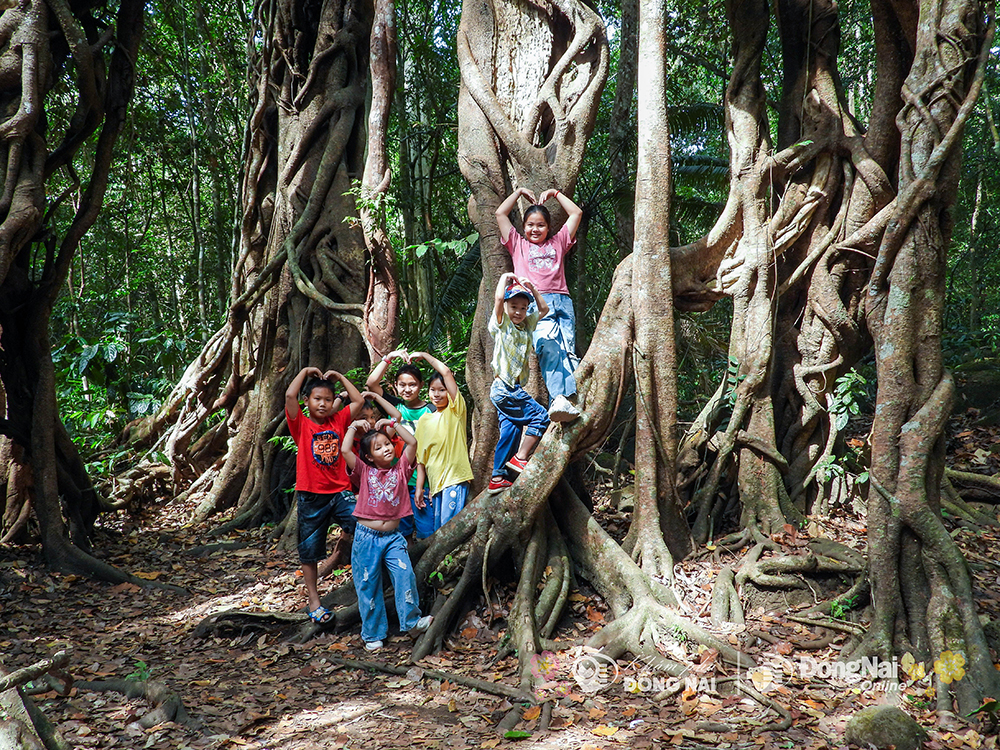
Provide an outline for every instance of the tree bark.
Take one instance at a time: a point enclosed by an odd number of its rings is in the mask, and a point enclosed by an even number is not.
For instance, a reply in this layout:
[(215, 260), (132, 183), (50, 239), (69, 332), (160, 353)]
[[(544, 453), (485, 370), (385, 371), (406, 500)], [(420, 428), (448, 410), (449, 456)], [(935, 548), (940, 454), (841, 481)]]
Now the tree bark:
[[(477, 478), (488, 477), (497, 435), (497, 417), (488, 396), (491, 377), (492, 340), (485, 325), (498, 277), (511, 269), (510, 256), (499, 241), (494, 210), (515, 187), (525, 186), (538, 193), (552, 186), (572, 195), (588, 136), (593, 130), (600, 93), (607, 75), (608, 54), (602, 21), (588, 6), (575, 0), (559, 0), (537, 6), (513, 0), (488, 5), (466, 0), (458, 33), (458, 54), (462, 77), (459, 99), (459, 165), (471, 191), (468, 214), (479, 234), (483, 274), (466, 362), (466, 377), (475, 407), (473, 417), (472, 469)], [(517, 40), (516, 44), (495, 44), (500, 39)], [(566, 217), (554, 216), (557, 225)]]

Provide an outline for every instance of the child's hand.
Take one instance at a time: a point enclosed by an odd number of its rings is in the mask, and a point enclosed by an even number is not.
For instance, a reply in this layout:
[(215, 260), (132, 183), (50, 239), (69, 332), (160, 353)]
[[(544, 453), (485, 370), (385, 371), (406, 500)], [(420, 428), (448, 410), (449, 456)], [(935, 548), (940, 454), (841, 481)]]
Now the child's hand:
[(417, 508), (422, 510), (428, 507), (430, 503), (425, 500), (423, 492), (419, 492), (414, 495), (414, 503)]
[(518, 279), (519, 283), (523, 286), (528, 290), (532, 292), (538, 291), (532, 281), (526, 277), (522, 277)]
[(322, 379), (326, 379), (324, 375), (320, 369), (316, 367), (305, 367), (302, 371), (306, 377), (310, 377)]
[(367, 401), (374, 401), (377, 394), (371, 391), (366, 390), (361, 393), (362, 398)]
[(426, 352), (410, 352), (408, 356), (409, 356), (409, 362), (411, 363), (416, 360), (426, 359)]
[(539, 205), (544, 204), (548, 200), (555, 197), (560, 192), (557, 188), (552, 188), (544, 191), (539, 197), (538, 203)]
[(384, 418), (377, 421), (374, 426), (374, 430), (383, 430), (389, 428), (393, 428), (395, 425), (395, 420), (390, 418)]
[[(321, 373), (321, 377), (326, 380), (331, 381), (335, 380), (339, 380), (343, 377), (340, 373), (335, 370), (330, 369), (325, 373)], [(319, 372), (318, 368), (316, 372)]]
[(523, 187), (519, 188), (520, 194), (526, 197), (530, 200), (533, 205), (541, 204), (541, 201), (536, 200), (534, 193), (530, 189)]
[(354, 429), (355, 431), (363, 434), (368, 432), (370, 428), (368, 421), (363, 419), (358, 419), (350, 424), (349, 429)]

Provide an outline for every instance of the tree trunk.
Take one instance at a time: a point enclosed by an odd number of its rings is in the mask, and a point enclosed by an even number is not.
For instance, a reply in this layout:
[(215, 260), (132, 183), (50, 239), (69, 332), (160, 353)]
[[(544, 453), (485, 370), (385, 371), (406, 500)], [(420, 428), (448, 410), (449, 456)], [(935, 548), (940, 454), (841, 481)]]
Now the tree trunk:
[(987, 30), (984, 7), (975, 1), (949, 1), (922, 5), (915, 38), (913, 64), (906, 79), (904, 104), (896, 118), (904, 142), (898, 170), (898, 193), (878, 251), (868, 291), (868, 326), (874, 340), (879, 387), (872, 433), (871, 479), (876, 492), (870, 493), (868, 527), (874, 620), (863, 648), (884, 658), (910, 651), (918, 661), (935, 661), (951, 651), (964, 659), (964, 671), (953, 680), (937, 673), (937, 712), (957, 710), (965, 714), (977, 708), (983, 697), (1000, 695), (1000, 677), (994, 667), (976, 609), (970, 573), (964, 559), (941, 520), (940, 490), (944, 464), (943, 428), (951, 410), (955, 388), (950, 374), (944, 369), (941, 345), (947, 251), (951, 230), (950, 209), (957, 191), (962, 131), (980, 90), (991, 44), (992, 26)]
[[(466, 0), (458, 33), (458, 54), (462, 77), (459, 99), (459, 166), (471, 189), (468, 214), (479, 234), (483, 274), (466, 362), (466, 377), (475, 407), (473, 414), (472, 471), (479, 481), (488, 476), (497, 435), (497, 416), (488, 396), (493, 342), (485, 327), (498, 277), (512, 268), (510, 257), (499, 240), (494, 211), (514, 187), (525, 186), (537, 192), (554, 187), (571, 194), (576, 182), (587, 139), (593, 128), (600, 94), (607, 74), (608, 51), (602, 22), (588, 6), (575, 0), (562, 0), (537, 6), (509, 0), (489, 5)], [(516, 40), (516, 43), (496, 44), (497, 39)], [(554, 217), (557, 224), (566, 217)]]
[[(235, 265), (227, 323), (211, 337), (156, 416), (138, 431), (165, 444), (178, 485), (204, 475), (199, 487), (212, 480), (211, 489), (199, 499), (197, 515), (202, 519), (236, 505), (233, 525), (284, 517), (289, 505), (275, 489), (291, 457), (268, 440), (284, 430), (283, 393), (292, 375), (306, 365), (345, 370), (356, 367), (365, 352), (362, 340), (366, 278), (364, 238), (351, 189), (363, 175), (365, 99), (368, 80), (369, 37), (374, 9), (367, 0), (331, 0), (318, 4), (287, 0), (273, 4), (258, 4), (254, 14), (263, 42), (254, 66), (256, 81), (252, 111), (247, 127), (247, 159), (242, 182), (239, 256)], [(188, 459), (188, 447), (203, 430), (207, 418), (220, 409), (227, 409), (230, 438), (225, 465), (217, 468), (211, 455), (195, 464)]]
[[(25, 457), (31, 468), (31, 481), (24, 481), (25, 464), (16, 462), (4, 467), (8, 486), (28, 493), (27, 497), (7, 494), (6, 503), (20, 505), (30, 501), (37, 516), (46, 563), (53, 568), (92, 575), (110, 580), (125, 580), (128, 576), (85, 554), (90, 527), (101, 505), (58, 418), (49, 332), (51, 309), (68, 275), (81, 239), (95, 221), (103, 202), (113, 153), (134, 88), (134, 64), (143, 27), (143, 3), (124, 0), (117, 11), (114, 40), (98, 43), (99, 26), (88, 10), (75, 10), (64, 4), (30, 0), (4, 12), (0, 25), (0, 80), (18, 82), (0, 92), (4, 101), (14, 104), (13, 114), (0, 124), (0, 160), (7, 165), (0, 208), (0, 376), (8, 402), (2, 426), (5, 440), (17, 441), (25, 452), (3, 449)], [(71, 165), (84, 143), (99, 129), (96, 145), (89, 157), (89, 177), (68, 229), (60, 240), (43, 221), (66, 196), (46, 200), (47, 178), (62, 166)], [(59, 83), (78, 95), (77, 109), (57, 147), (49, 150), (45, 103), (50, 90)], [(65, 498), (65, 509), (76, 544), (70, 543), (59, 495)], [(69, 71), (75, 77), (64, 82), (60, 75)]]

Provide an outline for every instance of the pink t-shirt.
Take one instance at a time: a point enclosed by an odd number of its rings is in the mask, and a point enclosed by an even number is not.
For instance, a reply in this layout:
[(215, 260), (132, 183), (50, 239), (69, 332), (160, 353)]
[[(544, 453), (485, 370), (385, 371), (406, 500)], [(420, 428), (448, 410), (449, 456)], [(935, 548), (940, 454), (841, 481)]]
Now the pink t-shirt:
[(518, 277), (527, 277), (543, 293), (553, 293), (570, 294), (565, 279), (564, 258), (575, 242), (564, 225), (555, 235), (550, 237), (541, 245), (536, 245), (528, 241), (516, 228), (512, 227), (509, 236), (503, 243), (512, 256), (514, 272)]
[(415, 468), (415, 464), (410, 462), (404, 452), (390, 469), (378, 469), (368, 464), (358, 456), (355, 461), (354, 469), (351, 476), (359, 480), (356, 506), (353, 514), (356, 518), (371, 520), (396, 520), (413, 514), (409, 496), (408, 481)]

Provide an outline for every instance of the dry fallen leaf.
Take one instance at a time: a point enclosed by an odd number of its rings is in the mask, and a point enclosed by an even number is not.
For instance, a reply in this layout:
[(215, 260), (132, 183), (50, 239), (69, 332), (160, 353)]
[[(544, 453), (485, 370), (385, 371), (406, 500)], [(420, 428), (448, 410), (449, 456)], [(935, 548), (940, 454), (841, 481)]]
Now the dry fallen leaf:
[(526, 721), (530, 721), (535, 719), (539, 717), (541, 710), (541, 705), (537, 705), (528, 708), (524, 711), (522, 715), (522, 719)]
[(591, 730), (593, 734), (601, 736), (610, 737), (614, 735), (618, 730), (618, 728), (607, 725), (601, 725)]

